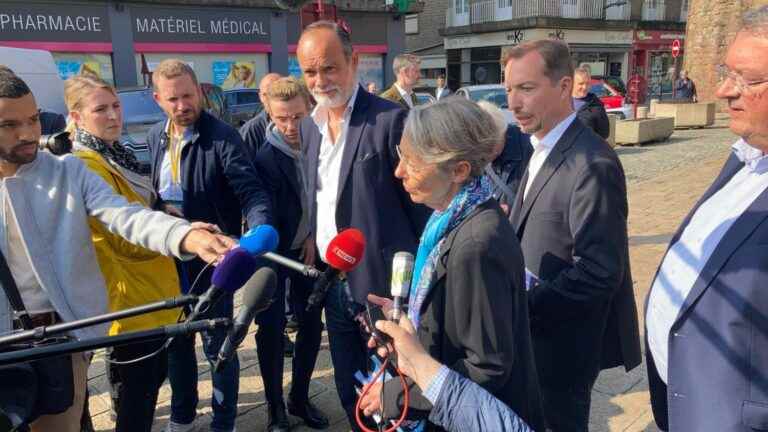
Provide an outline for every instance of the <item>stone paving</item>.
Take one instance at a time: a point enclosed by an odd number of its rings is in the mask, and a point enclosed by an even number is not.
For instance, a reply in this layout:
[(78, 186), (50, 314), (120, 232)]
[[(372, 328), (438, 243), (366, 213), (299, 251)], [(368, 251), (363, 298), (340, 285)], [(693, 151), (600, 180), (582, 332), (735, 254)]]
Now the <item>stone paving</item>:
[[(728, 154), (730, 144), (736, 139), (725, 126), (725, 120), (719, 119), (714, 128), (676, 131), (669, 141), (641, 147), (622, 147), (617, 149), (627, 174), (629, 190), (630, 216), (629, 224), (631, 261), (637, 304), (642, 307), (650, 282), (669, 239), (684, 216), (704, 190), (714, 178)], [(602, 373), (594, 389), (590, 431), (657, 431), (650, 411), (644, 367), (639, 367), (629, 373), (614, 369)], [(254, 338), (250, 335), (239, 351), (241, 370), (239, 409), (237, 428), (240, 432), (261, 431), (265, 429), (267, 417), (262, 384), (257, 363)], [(335, 391), (327, 339), (325, 335), (310, 390), (312, 401), (330, 417), (332, 424), (328, 431), (347, 431), (346, 419), (340, 407)], [(89, 374), (90, 408), (96, 429), (100, 431), (112, 430), (114, 426), (109, 417), (109, 395), (104, 370), (103, 353), (97, 353)], [(200, 372), (200, 395), (198, 431), (208, 430), (210, 419), (210, 379), (207, 365), (198, 346), (198, 361)], [(154, 431), (161, 431), (169, 417), (170, 389), (167, 383), (160, 391)], [(286, 359), (284, 379), (286, 394), (290, 384), (291, 359)], [(295, 431), (310, 431), (296, 418), (290, 418)]]

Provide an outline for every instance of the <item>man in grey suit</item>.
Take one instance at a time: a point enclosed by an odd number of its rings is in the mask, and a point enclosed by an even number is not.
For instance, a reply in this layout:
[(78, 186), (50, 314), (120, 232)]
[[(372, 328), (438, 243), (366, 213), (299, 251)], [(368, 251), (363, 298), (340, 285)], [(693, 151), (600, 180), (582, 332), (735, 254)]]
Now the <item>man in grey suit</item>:
[(505, 51), (502, 56), (509, 107), (514, 113), (523, 132), (530, 134), (533, 153), (512, 210), (512, 223), (521, 241), (525, 262), (532, 337), (548, 427), (554, 431), (587, 431), (592, 387), (601, 369), (623, 365), (629, 371), (641, 362), (637, 315), (629, 266), (627, 230), (627, 199), (624, 172), (615, 152), (602, 139), (576, 119), (572, 106), (573, 67), (568, 46), (560, 41), (540, 40), (521, 44)]

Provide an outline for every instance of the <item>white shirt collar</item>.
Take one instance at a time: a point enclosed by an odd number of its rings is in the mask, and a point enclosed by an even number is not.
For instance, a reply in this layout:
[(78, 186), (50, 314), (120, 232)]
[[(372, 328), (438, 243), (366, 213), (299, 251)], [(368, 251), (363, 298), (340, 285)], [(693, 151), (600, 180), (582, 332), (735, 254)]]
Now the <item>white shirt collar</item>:
[(732, 145), (732, 149), (737, 158), (747, 166), (751, 171), (760, 173), (768, 171), (768, 156), (765, 155), (764, 152), (750, 145), (744, 140), (744, 139), (740, 139)]
[[(327, 123), (329, 116), (328, 117), (329, 108), (322, 107), (318, 105), (314, 109), (311, 116), (317, 127), (322, 130), (324, 125)], [(359, 92), (359, 84), (356, 80), (353, 92), (347, 103), (344, 115), (345, 119), (350, 117)]]
[(536, 136), (532, 135), (530, 137), (531, 144), (536, 151), (541, 147), (541, 150), (548, 149), (552, 149), (557, 143), (568, 128), (576, 118), (576, 114), (574, 111), (547, 133), (543, 139), (539, 140)]
[(412, 101), (411, 96), (412, 92), (410, 93), (407, 92), (403, 89), (396, 83), (394, 85), (397, 89), (403, 99), (404, 100), (405, 100), (408, 105), (412, 107)]

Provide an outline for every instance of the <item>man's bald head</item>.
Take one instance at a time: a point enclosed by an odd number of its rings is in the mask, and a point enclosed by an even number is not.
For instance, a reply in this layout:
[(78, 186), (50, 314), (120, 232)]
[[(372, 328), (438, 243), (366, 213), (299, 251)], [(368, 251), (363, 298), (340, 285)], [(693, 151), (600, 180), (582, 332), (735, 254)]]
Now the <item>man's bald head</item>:
[(265, 107), (267, 103), (266, 97), (269, 85), (282, 78), (281, 74), (275, 73), (267, 73), (261, 80), (259, 84), (259, 96), (262, 103)]

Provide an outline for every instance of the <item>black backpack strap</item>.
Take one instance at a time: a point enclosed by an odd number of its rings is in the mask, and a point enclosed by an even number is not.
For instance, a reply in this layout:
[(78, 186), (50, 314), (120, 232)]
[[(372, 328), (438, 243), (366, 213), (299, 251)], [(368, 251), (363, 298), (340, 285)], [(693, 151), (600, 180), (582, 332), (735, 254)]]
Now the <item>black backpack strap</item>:
[(23, 329), (31, 329), (34, 327), (30, 317), (25, 307), (15, 281), (5, 258), (4, 254), (0, 250), (0, 282), (10, 303), (12, 308), (16, 314), (16, 316), (21, 322)]

